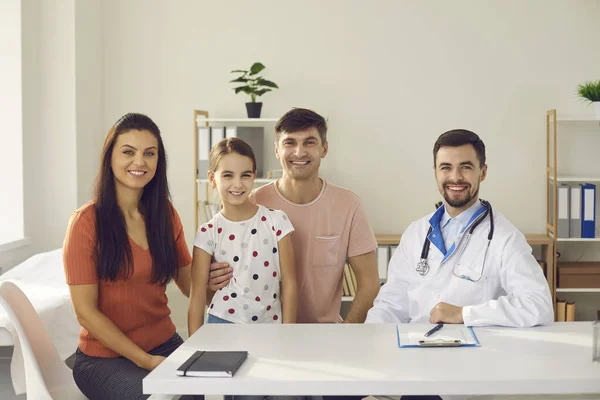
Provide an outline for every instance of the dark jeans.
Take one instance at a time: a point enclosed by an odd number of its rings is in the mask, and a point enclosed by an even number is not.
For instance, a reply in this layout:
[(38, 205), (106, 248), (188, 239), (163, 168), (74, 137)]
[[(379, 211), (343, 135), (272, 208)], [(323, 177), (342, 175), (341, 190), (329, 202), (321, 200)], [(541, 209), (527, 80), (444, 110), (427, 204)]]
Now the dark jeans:
[[(124, 357), (112, 358), (90, 357), (77, 348), (73, 371), (74, 379), (81, 392), (91, 400), (140, 400), (147, 399), (150, 395), (144, 395), (142, 389), (142, 380), (149, 372)], [(181, 345), (184, 340), (176, 333), (169, 340), (149, 351), (149, 354), (167, 357)], [(180, 399), (195, 400), (204, 399), (204, 396), (184, 396)]]

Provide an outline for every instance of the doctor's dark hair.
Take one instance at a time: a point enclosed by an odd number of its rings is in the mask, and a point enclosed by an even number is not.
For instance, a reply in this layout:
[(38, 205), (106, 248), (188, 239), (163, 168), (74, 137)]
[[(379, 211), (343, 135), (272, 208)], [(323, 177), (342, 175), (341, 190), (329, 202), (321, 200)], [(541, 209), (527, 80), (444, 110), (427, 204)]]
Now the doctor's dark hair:
[(159, 128), (150, 118), (142, 114), (128, 113), (118, 120), (109, 131), (105, 140), (101, 158), (101, 164), (97, 179), (95, 191), (96, 239), (94, 255), (96, 261), (98, 279), (106, 281), (126, 280), (131, 277), (133, 270), (133, 257), (124, 216), (117, 203), (115, 177), (112, 167), (112, 157), (116, 141), (120, 135), (133, 130), (148, 131), (158, 140), (158, 158), (155, 176), (143, 189), (138, 208), (144, 219), (146, 226), (146, 234), (152, 261), (152, 277), (149, 283), (165, 285), (177, 274), (177, 259), (173, 226), (174, 211), (170, 202), (170, 196), (167, 179), (167, 159)]
[(292, 108), (279, 119), (275, 127), (275, 139), (277, 143), (281, 133), (292, 133), (314, 128), (318, 131), (322, 144), (325, 144), (327, 140), (327, 122), (322, 116), (311, 110), (302, 108)]
[(480, 163), (480, 167), (482, 167), (486, 164), (485, 145), (478, 135), (471, 131), (463, 129), (454, 129), (446, 132), (439, 136), (434, 145), (433, 151), (434, 165), (434, 169), (436, 166), (436, 159), (438, 151), (442, 147), (459, 147), (468, 144), (472, 145), (475, 150), (478, 159)]

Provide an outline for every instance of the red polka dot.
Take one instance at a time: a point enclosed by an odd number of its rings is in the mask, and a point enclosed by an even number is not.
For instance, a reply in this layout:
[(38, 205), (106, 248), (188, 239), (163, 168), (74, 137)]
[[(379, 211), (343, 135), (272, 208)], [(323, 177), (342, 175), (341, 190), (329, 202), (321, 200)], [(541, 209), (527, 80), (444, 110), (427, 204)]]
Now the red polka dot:
[(268, 267), (269, 266), (269, 262), (267, 261), (265, 261), (264, 264), (265, 267)]
[(234, 314), (235, 312), (236, 311), (232, 308), (228, 310), (229, 314)]
[(253, 254), (253, 257), (257, 257), (258, 256), (258, 252), (256, 251), (255, 251), (251, 254)]
[(277, 272), (275, 270), (273, 273), (273, 277), (276, 277), (277, 276)]
[(271, 305), (267, 306), (266, 310), (268, 311), (271, 310), (271, 306), (269, 306)]
[(255, 299), (255, 301), (260, 302), (261, 300), (259, 296), (256, 296)]
[(209, 229), (210, 228), (213, 228), (213, 225), (212, 224), (208, 224)]
[(266, 221), (266, 217), (264, 215), (261, 219), (261, 221), (264, 221), (262, 222)]
[(206, 232), (206, 228), (202, 227), (201, 230), (202, 232)]
[(235, 237), (233, 234), (229, 236), (230, 241), (231, 240), (234, 240), (235, 238)]
[(275, 231), (274, 225), (273, 227), (272, 225), (272, 230)]
[(278, 316), (276, 315), (274, 315), (273, 318), (273, 320), (278, 320)]
[(228, 301), (229, 299), (229, 295), (228, 297), (227, 295), (223, 297), (223, 299), (224, 301)]
[(222, 232), (222, 228), (218, 228), (218, 233), (220, 234)]
[(276, 236), (280, 236), (282, 232), (283, 231), (279, 230), (276, 232)]

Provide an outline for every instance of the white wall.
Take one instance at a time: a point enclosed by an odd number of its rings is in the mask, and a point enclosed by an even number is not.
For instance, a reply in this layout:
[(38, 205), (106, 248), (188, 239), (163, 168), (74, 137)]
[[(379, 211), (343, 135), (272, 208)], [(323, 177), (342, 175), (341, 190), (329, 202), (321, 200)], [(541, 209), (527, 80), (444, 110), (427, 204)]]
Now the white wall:
[(22, 21), (23, 137), (25, 234), (30, 240), (30, 245), (0, 255), (0, 267), (11, 267), (31, 254), (61, 247), (69, 217), (77, 204), (75, 107), (74, 16), (74, 0), (29, 0), (22, 2)]
[(0, 160), (0, 215), (0, 245), (23, 239), (24, 232), (23, 209), (23, 165), (22, 124), (21, 45), (21, 0), (7, 0), (0, 3), (0, 63), (2, 70), (0, 77), (0, 119), (3, 125), (0, 136), (4, 148), (10, 150), (4, 152)]
[(75, 1), (75, 78), (77, 161), (77, 206), (81, 206), (92, 198), (96, 175), (99, 167), (100, 153), (109, 127), (103, 125), (103, 88), (104, 84), (103, 63), (103, 17), (102, 0)]
[(108, 0), (104, 4), (104, 127), (128, 111), (145, 112), (155, 119), (163, 131), (170, 160), (170, 181), (174, 202), (183, 220), (189, 243), (193, 238), (192, 108), (206, 109), (214, 116), (243, 116), (246, 98), (231, 91), (229, 70), (247, 67), (256, 60), (266, 64), (265, 76), (280, 84), (281, 89), (263, 96), (263, 116), (278, 116), (293, 106), (312, 107), (330, 120), (330, 153), (322, 168), (323, 175), (332, 182), (350, 188), (363, 198), (376, 233), (401, 233), (413, 219), (431, 211), (439, 196), (433, 179), (431, 148), (438, 135), (451, 128), (464, 127), (479, 133), (488, 147), (489, 175), (480, 193), (525, 232), (544, 232), (545, 220), (545, 110), (554, 107), (565, 113), (589, 113), (574, 95), (577, 83), (597, 78), (600, 55), (598, 48), (600, 3), (594, 0), (552, 1), (394, 1), (323, 1), (284, 2), (275, 0), (248, 2), (181, 1), (177, 2)]

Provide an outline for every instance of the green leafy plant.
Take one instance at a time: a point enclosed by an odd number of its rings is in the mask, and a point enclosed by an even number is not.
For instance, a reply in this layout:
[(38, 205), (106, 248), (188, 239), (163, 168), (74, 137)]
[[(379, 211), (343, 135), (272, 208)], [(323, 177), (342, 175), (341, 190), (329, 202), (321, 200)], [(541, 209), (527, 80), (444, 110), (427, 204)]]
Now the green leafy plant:
[(257, 75), (266, 68), (261, 62), (255, 62), (249, 70), (234, 70), (230, 73), (239, 73), (243, 74), (229, 82), (234, 83), (243, 83), (244, 85), (233, 88), (236, 94), (242, 92), (250, 95), (252, 104), (256, 102), (256, 98), (259, 97), (275, 88), (278, 88), (278, 85), (271, 81), (267, 80), (260, 76)]
[(591, 102), (596, 102), (600, 101), (600, 80), (596, 81), (590, 81), (583, 84), (578, 85), (578, 92), (579, 96)]

